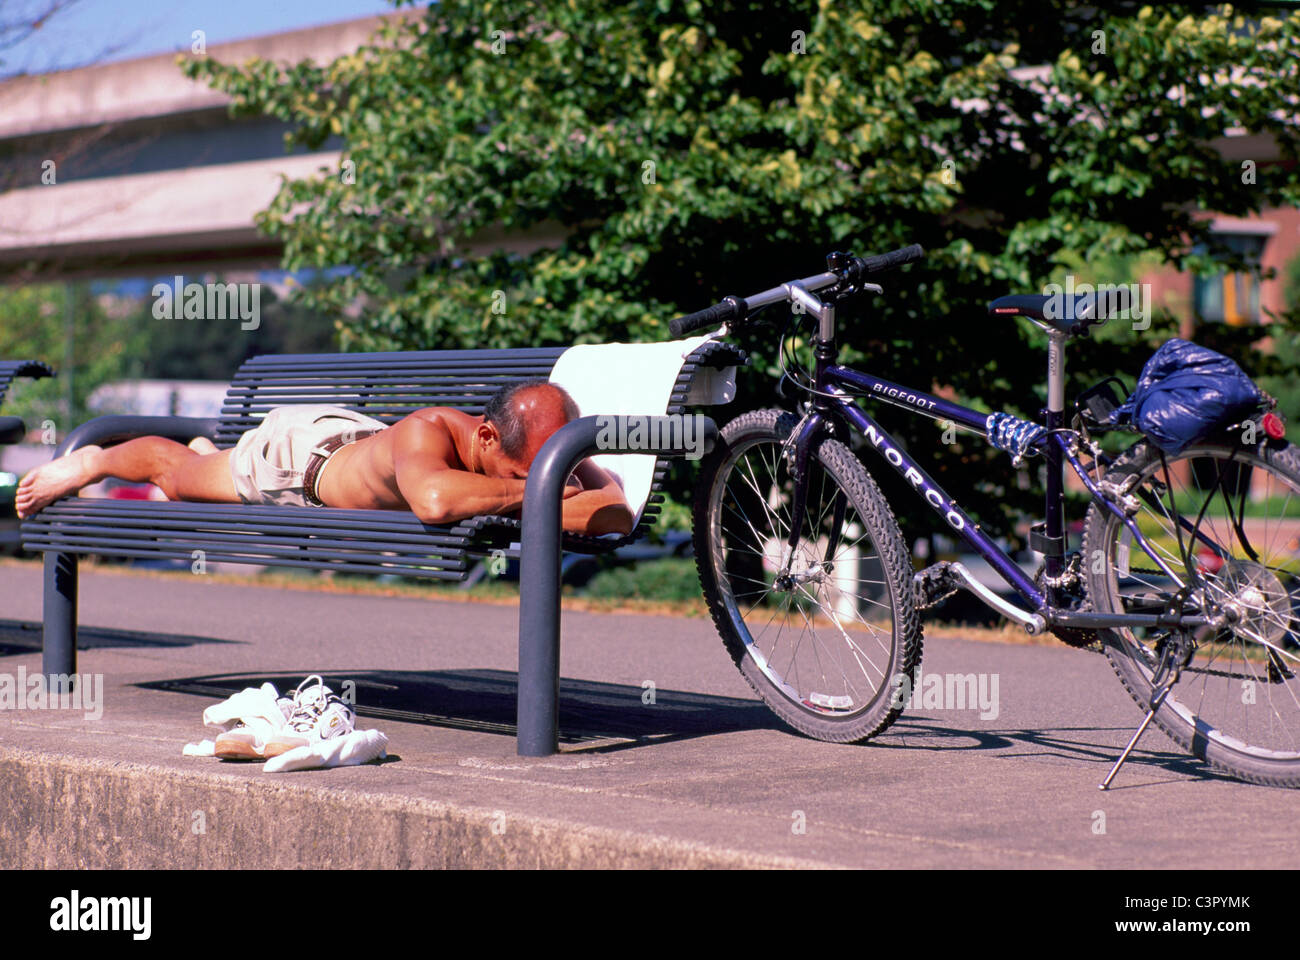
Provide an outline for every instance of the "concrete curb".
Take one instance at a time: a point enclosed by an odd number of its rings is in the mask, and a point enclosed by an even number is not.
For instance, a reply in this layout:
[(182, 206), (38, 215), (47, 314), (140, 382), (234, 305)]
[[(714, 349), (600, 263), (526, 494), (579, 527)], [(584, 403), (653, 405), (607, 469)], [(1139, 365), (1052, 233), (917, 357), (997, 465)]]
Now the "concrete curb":
[(393, 869), (828, 868), (835, 864), (760, 855), (644, 834), (605, 829), (414, 798), (399, 798), (349, 789), (319, 789), (268, 777), (264, 782), (210, 771), (187, 773), (160, 766), (65, 757), (0, 747), (0, 866), (6, 868), (85, 869), (201, 868), (206, 869), (382, 868)]

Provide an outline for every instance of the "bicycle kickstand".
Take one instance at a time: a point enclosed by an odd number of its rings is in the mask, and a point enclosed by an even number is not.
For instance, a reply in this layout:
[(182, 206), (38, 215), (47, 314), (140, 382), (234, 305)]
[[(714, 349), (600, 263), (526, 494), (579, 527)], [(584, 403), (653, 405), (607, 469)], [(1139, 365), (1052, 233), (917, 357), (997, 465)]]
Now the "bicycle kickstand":
[[(1194, 647), (1180, 631), (1166, 639), (1161, 652), (1161, 658), (1153, 674), (1153, 689), (1148, 712), (1105, 778), (1099, 785), (1100, 790), (1107, 791), (1114, 779), (1154, 717), (1180, 675), (1182, 667), (1190, 660)], [(1159, 680), (1165, 673), (1164, 680)]]

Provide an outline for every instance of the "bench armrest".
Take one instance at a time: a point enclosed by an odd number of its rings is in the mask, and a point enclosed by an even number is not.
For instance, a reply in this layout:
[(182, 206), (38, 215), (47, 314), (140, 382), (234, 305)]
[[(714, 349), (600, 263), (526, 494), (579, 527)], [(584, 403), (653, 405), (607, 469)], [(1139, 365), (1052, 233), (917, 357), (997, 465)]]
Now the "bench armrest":
[(26, 433), (26, 425), (20, 417), (12, 416), (0, 416), (0, 445), (7, 445), (21, 442)]
[(184, 443), (200, 436), (215, 440), (219, 419), (213, 418), (108, 415), (95, 418), (73, 429), (54, 452), (59, 457), (85, 446), (92, 445), (106, 446), (145, 436), (158, 436)]
[(594, 453), (635, 453), (669, 457), (698, 456), (711, 450), (719, 437), (715, 421), (698, 415), (690, 438), (680, 426), (682, 417), (625, 415), (583, 416), (556, 430), (543, 445), (531, 465), (525, 487), (521, 521), (520, 628), (518, 684), (518, 753), (523, 756), (548, 756), (558, 751), (558, 706), (560, 595), (560, 564), (562, 545), (562, 497), (567, 477), (584, 457)]

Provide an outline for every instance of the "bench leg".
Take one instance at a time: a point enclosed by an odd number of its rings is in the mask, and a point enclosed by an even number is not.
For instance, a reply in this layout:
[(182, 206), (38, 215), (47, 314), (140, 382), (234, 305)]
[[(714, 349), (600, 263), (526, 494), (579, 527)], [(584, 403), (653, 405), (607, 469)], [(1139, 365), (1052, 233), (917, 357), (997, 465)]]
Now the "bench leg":
[[(520, 756), (548, 756), (558, 752), (558, 733), (562, 528), (562, 498), (566, 479), (582, 458), (594, 452), (649, 453), (678, 456), (692, 453), (675, 440), (665, 438), (660, 445), (634, 449), (626, 445), (610, 449), (606, 442), (611, 419), (640, 422), (642, 430), (647, 422), (669, 418), (586, 416), (560, 427), (544, 444), (530, 467), (522, 506), (517, 749)], [(717, 436), (716, 424), (704, 418), (701, 438), (705, 453), (712, 448)], [(651, 429), (650, 436), (684, 440), (683, 431)], [(629, 437), (627, 429), (616, 429), (617, 436)]]
[(556, 493), (556, 502), (529, 517), (526, 512), (521, 547), (519, 657), (517, 708), (517, 753), (521, 756), (543, 757), (558, 753), (558, 716), (560, 657), (560, 529), (558, 497)]
[(42, 671), (47, 678), (54, 675), (72, 676), (76, 671), (77, 585), (78, 573), (76, 555), (49, 551), (44, 554), (43, 629), (43, 648)]

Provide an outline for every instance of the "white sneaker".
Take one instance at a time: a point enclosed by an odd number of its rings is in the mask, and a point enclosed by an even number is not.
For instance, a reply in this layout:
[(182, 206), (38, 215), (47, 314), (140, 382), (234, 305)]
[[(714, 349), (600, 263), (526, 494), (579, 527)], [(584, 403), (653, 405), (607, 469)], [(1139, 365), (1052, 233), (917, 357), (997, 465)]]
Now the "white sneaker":
[(264, 754), (267, 758), (274, 757), (297, 748), (352, 733), (355, 727), (355, 715), (351, 707), (324, 685), (321, 676), (314, 675), (305, 679), (294, 692), (294, 707), (281, 733), (265, 743)]
[[(266, 744), (273, 733), (269, 717), (253, 725), (241, 721), (233, 728), (218, 735), (215, 741), (214, 755), (222, 759), (263, 759)], [(276, 703), (285, 722), (294, 712), (295, 702), (291, 697), (278, 697)]]

